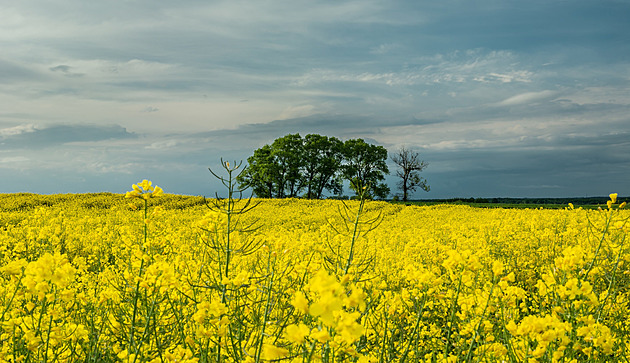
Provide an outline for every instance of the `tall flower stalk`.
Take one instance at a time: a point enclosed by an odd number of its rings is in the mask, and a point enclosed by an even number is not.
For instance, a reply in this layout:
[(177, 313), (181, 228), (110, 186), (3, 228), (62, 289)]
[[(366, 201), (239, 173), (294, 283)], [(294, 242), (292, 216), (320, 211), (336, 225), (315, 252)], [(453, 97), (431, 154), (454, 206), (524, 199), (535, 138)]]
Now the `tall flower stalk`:
[[(222, 183), (227, 190), (227, 198), (222, 198), (216, 193), (213, 199), (204, 199), (206, 205), (216, 219), (210, 229), (204, 228), (207, 238), (203, 241), (214, 253), (208, 256), (215, 261), (209, 261), (203, 265), (206, 271), (200, 271), (200, 276), (204, 275), (215, 281), (214, 285), (220, 292), (222, 305), (226, 306), (233, 302), (238, 291), (230, 288), (234, 281), (234, 259), (238, 256), (244, 256), (254, 253), (259, 249), (261, 242), (253, 239), (248, 239), (246, 235), (256, 230), (256, 221), (247, 223), (242, 219), (243, 215), (255, 208), (260, 202), (253, 201), (252, 197), (243, 200), (243, 194), (248, 188), (238, 188), (237, 178), (247, 169), (242, 167), (242, 162), (231, 164), (221, 158), (221, 164), (226, 176), (219, 175), (209, 168), (210, 173)], [(216, 361), (220, 363), (223, 359), (222, 349), (224, 336), (219, 336), (216, 351)], [(233, 347), (238, 347), (236, 332), (228, 325), (227, 335), (230, 339)], [(225, 312), (219, 316), (219, 321), (229, 319), (228, 312)], [(235, 348), (233, 348), (232, 355), (238, 357), (243, 354)], [(234, 238), (238, 234), (241, 238)]]

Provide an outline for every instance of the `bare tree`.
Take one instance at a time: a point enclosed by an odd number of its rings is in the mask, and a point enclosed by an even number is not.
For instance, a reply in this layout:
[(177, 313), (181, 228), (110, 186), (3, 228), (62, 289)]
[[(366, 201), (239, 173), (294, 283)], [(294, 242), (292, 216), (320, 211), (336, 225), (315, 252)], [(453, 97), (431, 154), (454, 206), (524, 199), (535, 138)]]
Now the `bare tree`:
[(425, 169), (429, 164), (419, 158), (419, 153), (413, 151), (408, 149), (403, 146), (395, 152), (391, 159), (400, 169), (396, 171), (396, 175), (401, 179), (398, 184), (398, 186), (403, 192), (403, 201), (407, 201), (409, 193), (414, 191), (418, 188), (428, 192), (430, 188), (425, 179), (419, 176), (419, 172)]

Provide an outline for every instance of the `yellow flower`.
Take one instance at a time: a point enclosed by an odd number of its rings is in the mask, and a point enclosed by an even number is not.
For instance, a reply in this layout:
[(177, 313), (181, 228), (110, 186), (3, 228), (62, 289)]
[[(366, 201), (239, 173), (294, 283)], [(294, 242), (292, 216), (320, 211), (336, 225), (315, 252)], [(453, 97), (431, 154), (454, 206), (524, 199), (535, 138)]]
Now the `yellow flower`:
[(282, 358), (286, 356), (289, 352), (286, 348), (283, 348), (275, 346), (274, 345), (265, 343), (263, 346), (262, 355), (263, 359), (268, 360), (274, 360)]
[(152, 194), (155, 197), (161, 196), (163, 195), (163, 191), (161, 187), (157, 186), (155, 186), (155, 187)]
[(142, 188), (145, 191), (153, 191), (152, 182), (147, 180), (148, 179), (145, 179), (140, 183), (137, 185)]
[(341, 337), (341, 340), (348, 344), (352, 344), (362, 336), (363, 332), (363, 326), (356, 322), (360, 319), (361, 314), (357, 312), (352, 313), (341, 313), (336, 329), (339, 333)]
[(495, 277), (497, 277), (503, 273), (504, 267), (502, 262), (497, 260), (496, 259), (493, 263), (493, 265), (492, 270)]
[(128, 351), (125, 349), (121, 350), (117, 355), (117, 356), (119, 359), (124, 360), (128, 355)]
[(299, 324), (294, 324), (287, 326), (285, 333), (285, 338), (289, 341), (297, 344), (301, 344), (305, 342), (305, 337), (309, 335), (309, 328), (305, 324), (301, 323)]
[(10, 262), (6, 265), (1, 268), (0, 267), (0, 272), (2, 272), (6, 273), (10, 275), (18, 275), (22, 273), (24, 267), (28, 264), (26, 260), (24, 259), (18, 259), (20, 260), (15, 260)]
[(303, 292), (299, 291), (297, 291), (294, 296), (294, 300), (290, 303), (296, 308), (296, 310), (303, 314), (306, 314), (308, 311), (308, 301)]
[(135, 190), (126, 192), (125, 198), (132, 198), (139, 197), (141, 193), (134, 189)]
[(616, 203), (617, 198), (618, 194), (616, 193), (611, 193), (609, 196), (612, 202), (612, 203)]
[(326, 329), (320, 330), (316, 328), (315, 328), (311, 331), (310, 336), (314, 339), (315, 339), (321, 343), (325, 343), (330, 340), (331, 337)]
[(132, 188), (134, 190), (126, 192), (125, 198), (141, 198), (146, 200), (154, 197), (158, 197), (163, 195), (163, 189), (157, 186), (153, 186), (151, 181), (145, 179), (137, 185), (133, 183)]

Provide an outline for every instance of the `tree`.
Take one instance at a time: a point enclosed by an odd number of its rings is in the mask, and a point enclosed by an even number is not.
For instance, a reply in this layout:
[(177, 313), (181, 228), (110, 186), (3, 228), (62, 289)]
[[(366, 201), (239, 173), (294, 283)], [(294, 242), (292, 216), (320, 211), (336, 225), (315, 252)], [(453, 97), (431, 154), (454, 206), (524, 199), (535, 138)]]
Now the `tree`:
[(266, 145), (254, 151), (254, 155), (247, 159), (249, 166), (237, 179), (241, 187), (250, 186), (256, 196), (263, 198), (272, 198), (297, 197), (303, 186), (302, 177), (300, 172), (302, 165), (303, 140), (299, 134), (290, 134), (276, 140), (270, 145)]
[(238, 178), (241, 187), (250, 186), (257, 197), (268, 198), (298, 197), (306, 189), (305, 197), (310, 199), (321, 198), (325, 189), (336, 194), (341, 194), (342, 186), (340, 171), (342, 156), (343, 143), (336, 138), (314, 134), (310, 134), (303, 138), (298, 134), (289, 134), (275, 140), (270, 145), (266, 145), (254, 151), (254, 155), (248, 158), (249, 167)]
[(273, 157), (272, 148), (269, 144), (264, 146), (254, 151), (254, 155), (247, 159), (249, 165), (237, 178), (241, 188), (247, 186), (251, 187), (254, 194), (261, 198), (270, 198), (274, 197), (274, 192), (276, 188), (276, 183), (278, 179), (279, 171)]
[(289, 134), (274, 141), (271, 146), (272, 152), (272, 156), (278, 168), (279, 173), (277, 180), (277, 197), (282, 198), (286, 197), (293, 198), (297, 197), (303, 185), (301, 171), (303, 160), (303, 141), (299, 133), (297, 134)]
[(419, 173), (425, 169), (429, 164), (420, 159), (418, 153), (408, 149), (403, 146), (390, 158), (400, 169), (396, 171), (396, 175), (401, 179), (398, 184), (399, 188), (403, 191), (403, 201), (407, 201), (409, 192), (413, 192), (418, 188), (428, 192), (430, 188), (425, 179), (419, 176)]
[(336, 138), (314, 134), (310, 134), (303, 138), (298, 134), (288, 134), (254, 151), (254, 155), (247, 159), (249, 166), (237, 179), (241, 187), (250, 186), (256, 196), (264, 198), (279, 198), (303, 196), (310, 199), (321, 199), (326, 190), (340, 196), (344, 178), (350, 181), (350, 186), (359, 195), (363, 186), (369, 186), (367, 197), (386, 198), (390, 191), (388, 186), (383, 183), (385, 174), (389, 173), (387, 166), (387, 150), (383, 147), (369, 144), (361, 139), (353, 139), (343, 142)]
[(356, 195), (361, 194), (359, 188), (369, 186), (370, 193), (369, 198), (374, 196), (382, 198), (386, 198), (390, 191), (389, 187), (383, 182), (385, 178), (384, 175), (389, 173), (386, 161), (388, 157), (387, 150), (382, 146), (378, 146), (366, 143), (363, 139), (351, 139), (344, 142), (343, 153), (344, 157), (343, 174), (344, 178), (350, 181), (350, 187), (355, 191)]
[(336, 194), (341, 194), (343, 184), (342, 183), (339, 173), (342, 161), (342, 156), (343, 143), (338, 139), (334, 137), (329, 137), (316, 134), (309, 134), (304, 137), (303, 154), (304, 159), (303, 166), (303, 176), (306, 192), (305, 196), (309, 199), (321, 199), (325, 189)]

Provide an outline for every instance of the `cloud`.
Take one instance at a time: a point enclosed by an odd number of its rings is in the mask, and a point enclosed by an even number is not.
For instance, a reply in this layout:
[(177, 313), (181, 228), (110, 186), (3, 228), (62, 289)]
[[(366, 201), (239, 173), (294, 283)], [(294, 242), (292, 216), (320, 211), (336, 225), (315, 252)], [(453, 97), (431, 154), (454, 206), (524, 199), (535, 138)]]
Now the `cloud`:
[(0, 137), (4, 138), (22, 134), (25, 133), (33, 132), (37, 131), (37, 129), (35, 125), (31, 124), (24, 124), (20, 125), (7, 128), (1, 129), (0, 130)]
[(485, 83), (510, 83), (515, 82), (530, 83), (535, 74), (531, 71), (515, 65), (516, 55), (508, 51), (490, 51), (482, 49), (471, 49), (462, 52), (458, 51), (445, 54), (438, 54), (428, 57), (421, 57), (415, 60), (407, 61), (401, 68), (387, 72), (371, 72), (351, 71), (347, 69), (340, 70), (319, 68), (311, 70), (295, 80), (295, 84), (299, 86), (330, 82), (349, 82), (383, 84), (390, 86), (402, 86), (448, 84), (460, 84), (473, 81)]
[(315, 106), (311, 105), (301, 105), (299, 106), (295, 106), (289, 107), (282, 111), (278, 118), (281, 119), (288, 119), (292, 118), (303, 117), (311, 115), (315, 113)]
[[(310, 133), (317, 133), (330, 136), (335, 136), (343, 139), (382, 135), (380, 128), (393, 128), (397, 126), (414, 125), (428, 125), (442, 122), (442, 119), (424, 119), (409, 117), (403, 119), (399, 118), (390, 118), (386, 119), (368, 115), (356, 115), (325, 113), (320, 113), (302, 117), (276, 120), (265, 123), (245, 124), (232, 129), (226, 129), (194, 134), (195, 138), (211, 138), (222, 144), (236, 145), (241, 144), (244, 150), (252, 149), (252, 145), (271, 142), (275, 139), (290, 133), (299, 133), (303, 136)], [(240, 140), (248, 140), (246, 144)]]
[(7, 83), (10, 84), (41, 79), (42, 75), (36, 70), (31, 67), (19, 64), (20, 63), (10, 61), (0, 58), (0, 79), (2, 79), (2, 84), (6, 85)]
[(507, 74), (491, 73), (486, 75), (482, 75), (474, 78), (475, 82), (476, 81), (487, 83), (501, 82), (502, 83), (521, 82), (530, 83), (533, 73), (528, 71), (513, 71)]
[(544, 90), (542, 91), (532, 92), (528, 92), (516, 95), (508, 98), (502, 101), (497, 104), (499, 106), (511, 106), (527, 104), (548, 100), (555, 98), (558, 94), (558, 92), (550, 90)]
[(85, 75), (82, 73), (78, 73), (72, 72), (72, 67), (71, 67), (67, 65), (57, 65), (59, 66), (50, 67), (49, 70), (53, 72), (59, 72), (63, 74), (64, 76), (69, 77), (82, 77)]
[(369, 52), (372, 54), (380, 55), (384, 55), (390, 53), (399, 49), (402, 47), (400, 44), (392, 43), (384, 43), (386, 44), (381, 44), (376, 47), (372, 47)]
[(163, 140), (151, 143), (151, 144), (145, 147), (146, 149), (159, 150), (170, 149), (180, 144), (180, 142), (176, 140), (171, 139), (169, 140)]
[(0, 157), (0, 164), (6, 164), (21, 163), (25, 162), (29, 160), (27, 157), (19, 156), (13, 156), (11, 157)]
[(38, 149), (76, 142), (89, 142), (116, 139), (125, 139), (138, 137), (135, 133), (130, 133), (124, 128), (117, 125), (107, 126), (85, 125), (59, 125), (51, 126), (39, 129), (31, 125), (22, 125), (8, 129), (3, 129), (2, 138), (0, 141), (0, 149), (9, 149), (32, 148)]

